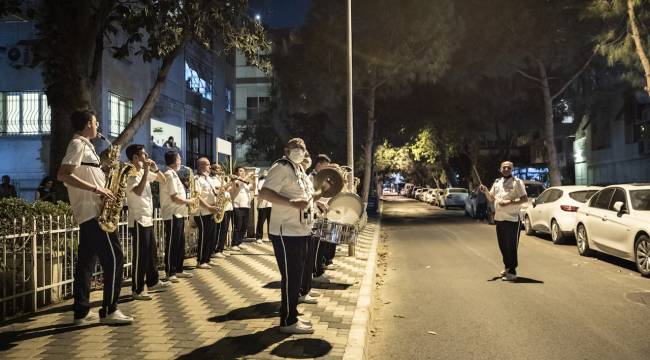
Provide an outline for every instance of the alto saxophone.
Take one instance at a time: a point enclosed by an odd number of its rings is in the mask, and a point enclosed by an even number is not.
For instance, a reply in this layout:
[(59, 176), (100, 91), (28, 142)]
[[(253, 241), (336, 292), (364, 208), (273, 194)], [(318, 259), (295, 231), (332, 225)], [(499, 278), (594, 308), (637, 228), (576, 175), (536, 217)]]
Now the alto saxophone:
[[(188, 167), (185, 167), (188, 172), (189, 176), (188, 182), (189, 192), (189, 198), (197, 198), (199, 197), (199, 193), (196, 184), (195, 178), (192, 169)], [(189, 216), (197, 212), (199, 206), (197, 202), (190, 202), (188, 205)]]
[(108, 153), (109, 169), (106, 186), (115, 196), (115, 200), (105, 202), (102, 211), (98, 220), (101, 229), (108, 233), (112, 233), (117, 229), (122, 208), (123, 201), (125, 196), (126, 182), (129, 175), (134, 175), (135, 171), (135, 167), (129, 163), (120, 163), (119, 160), (121, 145), (111, 145)]
[(225, 214), (225, 210), (227, 206), (230, 201), (230, 198), (226, 196), (226, 182), (222, 178), (222, 185), (219, 189), (215, 194), (216, 198), (216, 202), (215, 206), (217, 207), (217, 211), (213, 215), (214, 222), (218, 224), (222, 222)]

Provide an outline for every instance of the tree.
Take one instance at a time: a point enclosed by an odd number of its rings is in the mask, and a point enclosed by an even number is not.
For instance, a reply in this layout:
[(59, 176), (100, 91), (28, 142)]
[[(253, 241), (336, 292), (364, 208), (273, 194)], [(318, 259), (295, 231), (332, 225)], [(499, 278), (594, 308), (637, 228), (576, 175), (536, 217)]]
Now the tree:
[[(191, 40), (211, 51), (221, 47), (228, 51), (237, 48), (255, 62), (261, 63), (257, 57), (258, 49), (268, 46), (262, 26), (249, 18), (247, 0), (200, 1), (196, 0), (143, 0), (130, 2), (117, 0), (45, 0), (41, 4), (36, 16), (41, 35), (36, 50), (43, 62), (47, 98), (52, 110), (50, 172), (55, 173), (65, 150), (66, 144), (72, 133), (68, 117), (75, 109), (91, 107), (99, 89), (97, 82), (104, 50), (109, 50), (116, 57), (140, 56), (146, 62), (160, 61), (160, 65), (155, 82), (144, 103), (114, 143), (126, 144), (149, 116), (158, 98), (172, 64), (181, 49)], [(120, 33), (126, 40), (120, 43), (113, 40), (113, 35)]]

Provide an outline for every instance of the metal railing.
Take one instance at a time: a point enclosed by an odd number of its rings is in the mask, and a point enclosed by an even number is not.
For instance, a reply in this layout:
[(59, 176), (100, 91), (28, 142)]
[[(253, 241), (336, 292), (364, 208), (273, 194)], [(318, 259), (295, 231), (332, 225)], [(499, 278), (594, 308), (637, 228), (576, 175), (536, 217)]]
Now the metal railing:
[[(47, 217), (14, 219), (13, 226), (16, 233), (0, 237), (0, 322), (35, 311), (40, 307), (59, 302), (71, 296), (74, 271), (79, 239), (79, 228), (75, 223), (73, 218), (68, 216), (58, 217)], [(131, 276), (132, 237), (127, 226), (127, 214), (126, 209), (122, 215), (117, 232), (124, 254), (124, 279)], [(164, 253), (164, 225), (158, 209), (154, 210), (154, 237), (157, 244), (159, 267), (164, 267), (163, 257)], [(196, 256), (197, 246), (196, 228), (186, 224), (185, 257)], [(101, 288), (102, 276), (101, 268), (98, 264), (90, 286), (95, 289)]]

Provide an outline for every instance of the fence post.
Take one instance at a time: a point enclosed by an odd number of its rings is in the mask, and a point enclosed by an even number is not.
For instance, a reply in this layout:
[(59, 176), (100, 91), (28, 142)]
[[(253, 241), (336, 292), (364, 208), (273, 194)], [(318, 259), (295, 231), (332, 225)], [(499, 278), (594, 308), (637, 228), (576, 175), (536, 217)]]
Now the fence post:
[(37, 236), (36, 221), (33, 216), (31, 220), (32, 222), (32, 267), (33, 297), (32, 295), (33, 301), (34, 311), (36, 311), (38, 307), (38, 303), (37, 298), (38, 293), (37, 288), (38, 288), (37, 263), (38, 259), (37, 258)]

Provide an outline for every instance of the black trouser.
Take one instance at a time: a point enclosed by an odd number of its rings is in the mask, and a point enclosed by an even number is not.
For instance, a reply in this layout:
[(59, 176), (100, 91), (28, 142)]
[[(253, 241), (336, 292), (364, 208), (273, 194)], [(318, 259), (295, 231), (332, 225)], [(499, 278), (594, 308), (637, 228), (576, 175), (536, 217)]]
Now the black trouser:
[(133, 294), (140, 294), (144, 289), (145, 284), (149, 287), (156, 285), (159, 281), (159, 277), (157, 267), (157, 248), (153, 233), (153, 226), (144, 227), (136, 221), (135, 227), (130, 229), (133, 236), (132, 243), (132, 267), (133, 271), (132, 280), (132, 290)]
[(518, 241), (519, 243), (520, 223), (517, 221), (495, 221), (496, 225), (497, 237), (499, 246), (503, 259), (504, 267), (507, 272), (516, 275), (516, 269), (518, 265), (517, 255)]
[(287, 326), (296, 323), (298, 314), (297, 310), (299, 291), (301, 284), (301, 276), (303, 272), (305, 245), (310, 236), (279, 236), (270, 234), (269, 236), (274, 248), (274, 252), (281, 276), (281, 297), (280, 320), (280, 326)]
[(197, 264), (209, 263), (211, 252), (214, 248), (215, 232), (215, 223), (212, 215), (204, 215), (202, 216), (194, 216), (194, 220), (198, 228), (197, 260)]
[(317, 248), (319, 240), (313, 236), (309, 236), (305, 246), (305, 252), (302, 276), (301, 277), (301, 285), (299, 293), (300, 296), (305, 296), (311, 291), (312, 287), (312, 275), (316, 267), (316, 263), (317, 261), (316, 256), (317, 252)]
[(267, 227), (267, 232), (268, 234), (268, 229), (270, 222), (271, 211), (272, 207), (269, 207), (265, 208), (258, 208), (258, 218), (256, 226), (256, 239), (259, 239), (258, 240), (263, 238), (263, 230), (264, 224), (266, 221)]
[(234, 208), (234, 221), (233, 238), (232, 245), (235, 246), (241, 245), (246, 234), (249, 220), (249, 208)]
[(165, 270), (168, 277), (183, 271), (183, 265), (185, 248), (184, 227), (184, 217), (179, 218), (173, 217), (169, 220), (164, 220), (165, 238), (165, 254), (164, 258), (165, 264)]
[(336, 253), (336, 248), (337, 244), (333, 243), (326, 242), (322, 242), (320, 246), (323, 246), (323, 253), (324, 257), (325, 265), (329, 265), (332, 264)]
[(487, 219), (487, 203), (477, 203), (476, 215), (476, 219), (480, 220), (484, 220)]
[(314, 256), (314, 260), (313, 277), (319, 277), (324, 273), (325, 269), (326, 261), (325, 252), (328, 251), (330, 243), (323, 241), (315, 237), (315, 242), (316, 248)]
[(124, 257), (123, 252), (116, 233), (107, 233), (100, 228), (97, 219), (92, 219), (80, 224), (78, 254), (74, 276), (73, 291), (74, 300), (73, 309), (75, 318), (83, 318), (88, 314), (90, 307), (89, 303), (91, 279), (96, 266), (96, 256), (98, 257), (103, 271), (103, 300), (100, 314), (101, 318), (115, 311), (120, 294), (122, 281)]
[(228, 233), (233, 211), (231, 210), (225, 212), (222, 222), (216, 225), (216, 235), (217, 237), (216, 252), (223, 252), (227, 238)]

